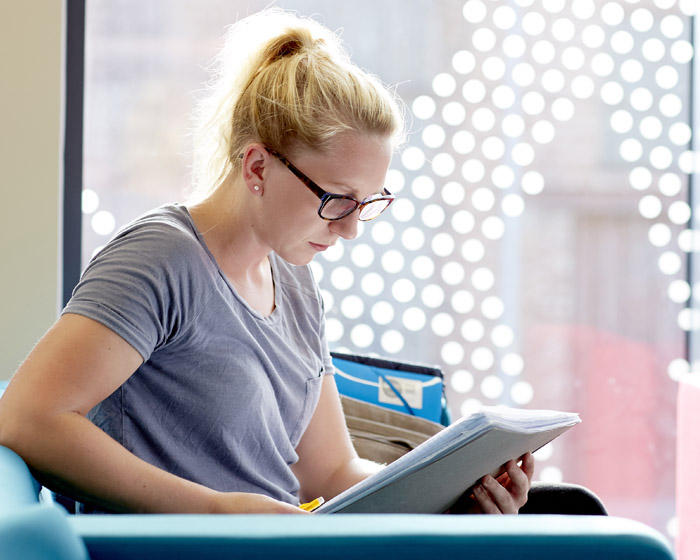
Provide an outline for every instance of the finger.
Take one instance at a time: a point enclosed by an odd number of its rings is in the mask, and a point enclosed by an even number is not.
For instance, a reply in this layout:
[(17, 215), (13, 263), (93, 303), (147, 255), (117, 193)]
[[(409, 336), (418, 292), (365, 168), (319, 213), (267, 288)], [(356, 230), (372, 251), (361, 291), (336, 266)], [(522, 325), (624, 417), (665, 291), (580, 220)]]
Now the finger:
[(510, 478), (510, 483), (506, 486), (508, 489), (517, 508), (521, 507), (526, 503), (530, 485), (530, 478), (524, 470), (514, 462), (509, 462), (507, 471)]
[(262, 513), (295, 514), (304, 514), (308, 516), (309, 512), (305, 511), (299, 507), (264, 496), (261, 498), (268, 498), (264, 501), (258, 503), (261, 505), (253, 507), (260, 508), (257, 512)]
[(531, 482), (534, 475), (535, 467), (535, 460), (534, 456), (530, 451), (521, 457), (521, 467), (528, 477), (528, 480)]
[(507, 486), (510, 482), (508, 471), (507, 472), (508, 462), (502, 466), (502, 467), (498, 474), (493, 476), (497, 481), (504, 486)]
[(501, 484), (506, 487), (510, 484), (510, 480), (509, 469), (512, 469), (516, 464), (515, 460), (510, 460), (502, 466), (500, 471), (498, 475), (493, 477)]
[(490, 494), (483, 485), (478, 485), (474, 487), (474, 497), (482, 512), (486, 514), (501, 514), (503, 513), (499, 506), (494, 501)]
[(502, 513), (517, 513), (519, 506), (514, 500), (514, 497), (509, 489), (490, 476), (487, 476), (482, 479), (482, 485), (486, 490), (494, 503)]

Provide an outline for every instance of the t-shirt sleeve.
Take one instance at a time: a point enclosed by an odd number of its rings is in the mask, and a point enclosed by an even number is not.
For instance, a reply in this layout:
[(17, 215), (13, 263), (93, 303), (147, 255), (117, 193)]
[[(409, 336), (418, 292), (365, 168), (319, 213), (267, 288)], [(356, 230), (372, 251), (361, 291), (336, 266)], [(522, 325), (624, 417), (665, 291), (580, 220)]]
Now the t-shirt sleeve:
[(89, 264), (63, 312), (82, 315), (97, 321), (111, 329), (137, 350), (145, 361), (153, 352), (178, 334), (188, 320), (185, 302), (195, 294), (199, 297), (206, 297), (196, 285), (197, 280), (193, 273), (195, 260), (206, 261), (205, 255), (193, 236), (177, 227), (161, 224), (150, 224), (123, 232), (108, 244)]

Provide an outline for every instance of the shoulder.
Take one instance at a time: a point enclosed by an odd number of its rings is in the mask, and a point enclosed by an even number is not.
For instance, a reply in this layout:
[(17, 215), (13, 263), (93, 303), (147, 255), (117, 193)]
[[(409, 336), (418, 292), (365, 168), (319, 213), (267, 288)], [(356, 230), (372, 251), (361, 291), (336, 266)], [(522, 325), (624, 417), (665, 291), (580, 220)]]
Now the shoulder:
[(197, 233), (186, 209), (178, 205), (168, 205), (156, 209), (141, 216), (120, 230), (111, 241), (109, 245), (122, 244), (126, 241), (130, 242), (139, 241), (144, 245), (155, 243), (162, 249), (175, 248), (184, 243), (186, 247), (199, 245)]
[(153, 350), (177, 334), (207, 303), (216, 289), (217, 275), (215, 266), (202, 245), (185, 209), (177, 206), (167, 206), (144, 215), (122, 229), (92, 260), (84, 272), (65, 310), (93, 318), (119, 334), (140, 352), (145, 360)]
[(172, 304), (174, 300), (180, 299), (187, 294), (205, 295), (210, 292), (212, 278), (217, 277), (217, 269), (205, 247), (200, 241), (196, 230), (185, 208), (180, 206), (164, 206), (140, 217), (122, 229), (92, 260), (84, 272), (75, 293), (86, 294), (90, 288), (96, 295), (109, 290), (135, 298), (140, 292), (146, 300)]
[(134, 262), (140, 267), (162, 270), (168, 272), (183, 268), (190, 268), (195, 263), (208, 261), (208, 256), (185, 207), (177, 205), (168, 205), (156, 209), (141, 216), (120, 230), (114, 237), (95, 257), (87, 269), (97, 265), (118, 261), (124, 264)]

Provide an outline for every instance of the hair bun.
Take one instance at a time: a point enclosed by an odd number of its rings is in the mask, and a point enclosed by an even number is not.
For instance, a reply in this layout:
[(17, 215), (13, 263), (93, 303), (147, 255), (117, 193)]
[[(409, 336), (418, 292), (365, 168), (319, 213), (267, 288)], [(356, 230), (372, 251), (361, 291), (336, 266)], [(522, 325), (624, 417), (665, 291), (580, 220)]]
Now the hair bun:
[(268, 45), (267, 53), (269, 62), (274, 62), (280, 59), (293, 56), (313, 49), (326, 43), (322, 38), (315, 39), (307, 29), (295, 28), (297, 29), (290, 29)]

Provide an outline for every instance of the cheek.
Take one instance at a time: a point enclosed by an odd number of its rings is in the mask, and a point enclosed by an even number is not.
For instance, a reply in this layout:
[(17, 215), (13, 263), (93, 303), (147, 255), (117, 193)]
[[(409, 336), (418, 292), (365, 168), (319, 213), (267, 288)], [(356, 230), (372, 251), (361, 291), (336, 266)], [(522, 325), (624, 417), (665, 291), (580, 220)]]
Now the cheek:
[(309, 192), (298, 192), (290, 188), (283, 188), (276, 192), (274, 198), (270, 201), (274, 214), (269, 214), (272, 219), (278, 219), (289, 224), (303, 224), (307, 226), (311, 226), (316, 221), (324, 222), (318, 216), (319, 199)]
[(319, 218), (315, 209), (311, 210), (291, 205), (285, 208), (278, 208), (274, 215), (269, 215), (268, 227), (274, 230), (279, 241), (283, 244), (293, 244), (298, 242), (307, 238), (314, 238), (327, 227), (327, 222)]

